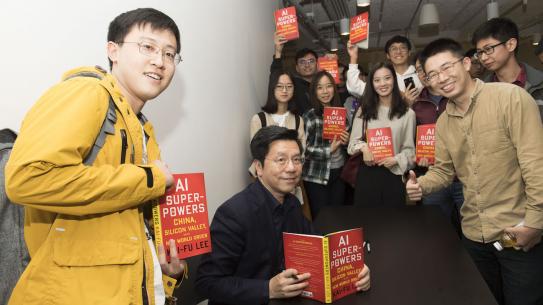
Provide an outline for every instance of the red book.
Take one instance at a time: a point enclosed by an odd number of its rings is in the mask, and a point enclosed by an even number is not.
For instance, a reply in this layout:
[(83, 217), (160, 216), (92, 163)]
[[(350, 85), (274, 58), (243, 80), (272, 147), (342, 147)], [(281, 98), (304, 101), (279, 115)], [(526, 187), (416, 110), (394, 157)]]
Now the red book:
[(343, 107), (324, 107), (323, 114), (323, 132), (322, 136), (324, 140), (325, 139), (333, 140), (334, 137), (339, 138), (343, 132), (346, 128), (346, 109)]
[(329, 303), (356, 292), (355, 284), (364, 265), (363, 236), (362, 227), (349, 230), (336, 232), (323, 236), (319, 236), (289, 233), (283, 232), (285, 267), (295, 269), (300, 273), (311, 273), (309, 284), (300, 296), (324, 302)]
[(428, 124), (422, 125), (417, 126), (416, 141), (416, 161), (419, 162), (421, 158), (426, 158), (430, 164), (434, 164), (435, 160), (435, 124)]
[(318, 66), (319, 70), (324, 70), (331, 74), (334, 79), (335, 84), (339, 84), (339, 72), (338, 63), (337, 59), (330, 59), (325, 56), (323, 57), (319, 57), (318, 60)]
[(368, 146), (374, 157), (374, 161), (378, 161), (386, 158), (394, 156), (394, 149), (392, 139), (392, 132), (390, 127), (383, 128), (376, 128), (367, 130), (367, 142)]
[(369, 22), (368, 17), (368, 12), (365, 12), (352, 18), (351, 17), (350, 26), (350, 42), (353, 44), (366, 40), (368, 37)]
[(275, 16), (276, 30), (280, 35), (284, 36), (286, 40), (294, 40), (299, 38), (299, 34), (298, 25), (295, 7), (293, 6), (285, 8), (275, 11)]
[(166, 251), (168, 262), (170, 259), (169, 247), (168, 240), (175, 239), (179, 258), (181, 259), (211, 252), (211, 245), (207, 207), (207, 199), (205, 190), (204, 173), (190, 173), (188, 174), (174, 174), (174, 185), (165, 194), (153, 207), (153, 220), (156, 246), (163, 244)]

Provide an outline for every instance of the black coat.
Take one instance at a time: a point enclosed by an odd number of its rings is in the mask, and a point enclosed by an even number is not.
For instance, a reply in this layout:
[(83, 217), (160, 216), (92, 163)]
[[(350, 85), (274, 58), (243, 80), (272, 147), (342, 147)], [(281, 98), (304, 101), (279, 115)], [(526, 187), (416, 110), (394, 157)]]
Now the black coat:
[[(215, 213), (211, 226), (212, 253), (203, 255), (197, 274), (196, 289), (201, 295), (209, 299), (209, 305), (228, 304), (267, 304), (269, 300), (269, 280), (284, 269), (281, 231), (305, 234), (310, 234), (314, 232), (310, 222), (303, 216), (300, 204), (294, 195), (288, 194), (283, 204), (279, 204), (258, 180), (221, 205)], [(280, 217), (283, 221), (282, 227), (277, 226), (273, 223)]]

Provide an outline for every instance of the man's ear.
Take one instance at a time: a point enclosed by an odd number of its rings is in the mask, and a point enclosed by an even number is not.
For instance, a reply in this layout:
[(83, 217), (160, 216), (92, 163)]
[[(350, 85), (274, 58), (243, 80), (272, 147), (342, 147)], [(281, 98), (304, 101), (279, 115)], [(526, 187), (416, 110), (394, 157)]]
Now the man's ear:
[(469, 72), (471, 68), (472, 62), (471, 64), (471, 59), (468, 57), (464, 57), (462, 61), (462, 65), (463, 65), (465, 70)]
[(117, 62), (119, 50), (119, 46), (117, 43), (110, 41), (106, 45), (108, 57), (111, 61), (113, 64)]
[(262, 175), (263, 167), (262, 163), (258, 160), (254, 159), (256, 160), (253, 160), (253, 164), (255, 168), (257, 177), (261, 177)]
[(388, 53), (387, 51), (386, 56), (387, 60), (390, 61), (391, 59), (389, 54)]
[(516, 38), (510, 38), (505, 44), (509, 52), (515, 52), (513, 51), (517, 48), (518, 42)]

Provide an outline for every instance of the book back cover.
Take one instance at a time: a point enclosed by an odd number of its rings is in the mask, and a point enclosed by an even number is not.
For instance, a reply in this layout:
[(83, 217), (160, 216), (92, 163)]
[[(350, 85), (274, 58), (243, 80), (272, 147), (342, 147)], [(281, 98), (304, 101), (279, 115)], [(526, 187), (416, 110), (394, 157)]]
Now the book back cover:
[(324, 70), (331, 74), (334, 79), (335, 84), (339, 84), (339, 70), (337, 58), (335, 59), (324, 56), (318, 58), (318, 67), (320, 71)]

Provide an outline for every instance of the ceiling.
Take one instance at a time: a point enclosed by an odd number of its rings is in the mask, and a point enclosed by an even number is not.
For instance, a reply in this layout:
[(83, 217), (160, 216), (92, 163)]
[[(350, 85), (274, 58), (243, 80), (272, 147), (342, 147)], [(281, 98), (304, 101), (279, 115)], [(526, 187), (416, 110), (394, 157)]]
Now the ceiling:
[[(303, 47), (310, 47), (320, 53), (327, 52), (330, 46), (330, 38), (339, 37), (339, 22), (333, 22), (345, 17), (352, 17), (366, 10), (370, 11), (370, 38), (369, 45), (370, 49), (381, 49), (389, 38), (395, 35), (403, 35), (409, 37), (415, 46), (422, 46), (439, 37), (450, 37), (462, 42), (468, 43), (475, 28), (486, 20), (486, 5), (491, 1), (487, 0), (371, 0), (370, 8), (361, 8), (356, 6), (356, 0), (281, 0), (283, 7), (295, 5), (297, 9), (301, 38), (288, 46), (291, 51)], [(521, 39), (531, 39), (533, 33), (543, 33), (543, 0), (495, 0), (499, 5), (500, 17), (506, 17), (511, 19), (518, 25), (521, 35)], [(440, 20), (440, 25), (434, 29), (434, 33), (424, 33), (418, 26), (421, 7), (428, 2), (434, 3), (437, 7)], [(346, 37), (340, 37), (340, 50), (345, 49)]]

